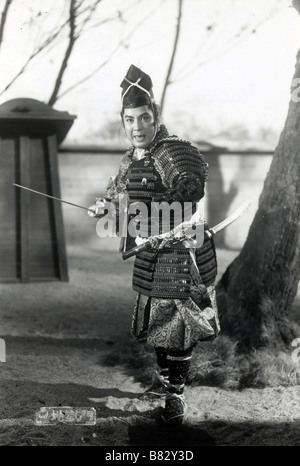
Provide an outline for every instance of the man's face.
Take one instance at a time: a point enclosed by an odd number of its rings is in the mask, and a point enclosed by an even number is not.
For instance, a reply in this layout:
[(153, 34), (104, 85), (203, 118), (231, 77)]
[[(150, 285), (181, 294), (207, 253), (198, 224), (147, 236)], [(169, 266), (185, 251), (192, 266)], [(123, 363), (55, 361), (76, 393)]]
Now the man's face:
[(126, 135), (128, 139), (135, 147), (143, 149), (147, 147), (151, 142), (155, 135), (155, 121), (153, 112), (147, 105), (135, 108), (128, 108), (124, 109), (123, 120)]

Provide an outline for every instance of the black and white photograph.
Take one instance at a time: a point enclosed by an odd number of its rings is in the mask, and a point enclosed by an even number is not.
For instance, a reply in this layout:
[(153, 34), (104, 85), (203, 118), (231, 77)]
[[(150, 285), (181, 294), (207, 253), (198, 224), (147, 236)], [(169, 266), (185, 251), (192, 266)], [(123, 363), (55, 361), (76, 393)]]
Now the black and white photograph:
[(204, 447), (300, 447), (300, 0), (0, 0), (0, 447), (97, 447), (98, 460), (137, 463), (176, 461), (200, 464)]

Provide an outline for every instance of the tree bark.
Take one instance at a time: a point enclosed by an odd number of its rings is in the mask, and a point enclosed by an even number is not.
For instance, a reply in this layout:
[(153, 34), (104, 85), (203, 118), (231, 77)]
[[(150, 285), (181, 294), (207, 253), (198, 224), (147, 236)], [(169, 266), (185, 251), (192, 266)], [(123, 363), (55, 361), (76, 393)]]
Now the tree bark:
[[(277, 347), (291, 343), (297, 331), (288, 320), (289, 312), (297, 291), (300, 267), (300, 99), (292, 92), (287, 118), (259, 199), (259, 205), (245, 243), (239, 255), (228, 267), (217, 286), (218, 305), (223, 332), (235, 338), (238, 342), (238, 347), (241, 352), (260, 347)], [(298, 51), (294, 78), (300, 78), (300, 50)]]

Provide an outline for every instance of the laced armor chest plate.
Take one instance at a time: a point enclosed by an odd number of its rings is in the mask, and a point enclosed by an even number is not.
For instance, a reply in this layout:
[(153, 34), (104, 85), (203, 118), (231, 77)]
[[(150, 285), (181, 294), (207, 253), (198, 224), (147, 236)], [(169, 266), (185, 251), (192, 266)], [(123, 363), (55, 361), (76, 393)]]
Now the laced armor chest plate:
[(154, 198), (162, 196), (166, 189), (163, 185), (161, 178), (158, 172), (155, 168), (151, 155), (148, 151), (141, 160), (134, 160), (128, 169), (126, 180), (126, 189), (129, 195), (130, 202), (134, 202), (141, 201), (149, 205)]

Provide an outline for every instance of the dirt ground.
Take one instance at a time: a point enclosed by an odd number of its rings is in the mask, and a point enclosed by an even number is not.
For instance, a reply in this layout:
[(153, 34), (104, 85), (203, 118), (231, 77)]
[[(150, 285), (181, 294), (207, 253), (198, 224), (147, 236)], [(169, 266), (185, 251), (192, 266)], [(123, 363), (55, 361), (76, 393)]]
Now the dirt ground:
[[(0, 333), (6, 344), (6, 362), (1, 362), (0, 411), (0, 446), (121, 446), (130, 447), (135, 446), (162, 447), (175, 446), (182, 448), (205, 446), (300, 446), (300, 386), (237, 390), (226, 390), (216, 387), (186, 387), (186, 397), (188, 408), (185, 424), (180, 429), (167, 429), (159, 424), (159, 415), (162, 408), (161, 402), (141, 402), (136, 398), (144, 389), (133, 377), (126, 374), (123, 367), (108, 367), (101, 364), (101, 360), (128, 331), (135, 295), (131, 288), (132, 259), (123, 262), (117, 251), (118, 244), (117, 240), (102, 239), (99, 243), (68, 247), (69, 282), (47, 282), (23, 284), (1, 284), (0, 319)], [(42, 407), (94, 407), (96, 412), (96, 423), (92, 425), (77, 425), (58, 422), (53, 425), (37, 425), (35, 416)], [(237, 252), (218, 250), (219, 270), (220, 276)]]

